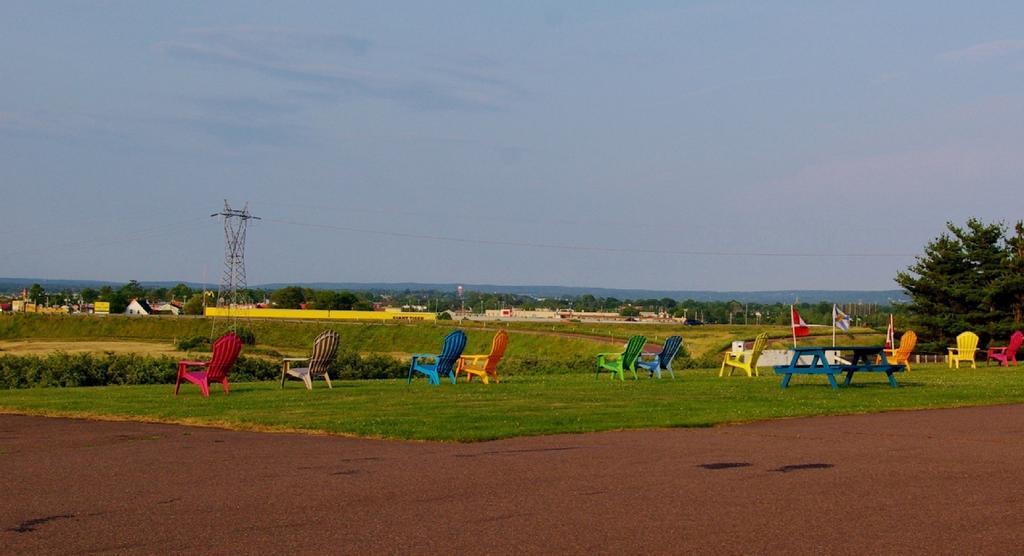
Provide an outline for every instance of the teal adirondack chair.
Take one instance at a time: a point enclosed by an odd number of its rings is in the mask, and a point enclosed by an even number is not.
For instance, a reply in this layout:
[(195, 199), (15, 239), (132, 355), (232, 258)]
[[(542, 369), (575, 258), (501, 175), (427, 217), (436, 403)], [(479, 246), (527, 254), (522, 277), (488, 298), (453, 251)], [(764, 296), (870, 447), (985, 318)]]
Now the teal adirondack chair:
[[(465, 333), (460, 330), (455, 330), (445, 337), (440, 354), (413, 354), (407, 383), (411, 383), (414, 372), (418, 372), (426, 376), (430, 384), (439, 385), (440, 376), (448, 377), (452, 384), (456, 383), (454, 370), (465, 347), (467, 340)], [(432, 360), (432, 363), (427, 363), (423, 360)]]
[(656, 354), (656, 358), (649, 361), (644, 361), (642, 354), (636, 363), (636, 367), (642, 368), (648, 370), (649, 376), (661, 379), (661, 370), (667, 370), (673, 379), (675, 378), (671, 363), (678, 352), (682, 344), (682, 337), (677, 335), (667, 338), (660, 353)]
[(636, 371), (636, 363), (642, 350), (646, 343), (646, 338), (641, 335), (635, 335), (630, 338), (623, 353), (603, 353), (597, 354), (597, 368), (596, 379), (602, 371), (608, 371), (612, 373), (610, 378), (614, 379), (617, 372), (619, 380), (624, 380), (624, 370), (627, 369), (632, 373), (634, 379), (638, 378)]

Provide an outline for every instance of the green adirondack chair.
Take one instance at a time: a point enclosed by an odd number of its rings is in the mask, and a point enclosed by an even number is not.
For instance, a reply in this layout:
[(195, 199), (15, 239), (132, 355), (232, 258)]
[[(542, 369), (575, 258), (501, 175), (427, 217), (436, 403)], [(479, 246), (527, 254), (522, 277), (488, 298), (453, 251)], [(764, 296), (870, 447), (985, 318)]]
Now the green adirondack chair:
[(634, 379), (638, 379), (636, 371), (636, 363), (646, 343), (646, 337), (638, 334), (630, 338), (623, 353), (603, 353), (597, 354), (597, 368), (596, 377), (597, 379), (602, 371), (609, 371), (613, 380), (617, 373), (619, 380), (624, 380), (624, 372), (627, 368), (632, 374)]

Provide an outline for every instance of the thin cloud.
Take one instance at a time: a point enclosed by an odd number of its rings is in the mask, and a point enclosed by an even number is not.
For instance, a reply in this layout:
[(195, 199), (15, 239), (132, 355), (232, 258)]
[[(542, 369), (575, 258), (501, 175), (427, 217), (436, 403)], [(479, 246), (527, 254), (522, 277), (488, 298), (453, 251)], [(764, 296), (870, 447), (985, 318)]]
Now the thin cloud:
[(111, 116), (83, 113), (61, 113), (49, 111), (31, 111), (29, 112), (0, 112), (0, 133), (21, 133), (55, 137), (63, 137), (68, 138), (86, 136), (116, 136), (119, 130), (113, 125)]
[(251, 71), (274, 79), (300, 86), (311, 93), (304, 98), (325, 101), (336, 101), (353, 97), (393, 101), (415, 109), (426, 110), (497, 111), (504, 109), (510, 99), (521, 97), (523, 92), (498, 78), (476, 74), (471, 77), (450, 72), (424, 71), (422, 67), (398, 68), (391, 72), (379, 70), (383, 63), (366, 54), (372, 54), (371, 42), (343, 35), (326, 35), (293, 30), (239, 27), (222, 29), (200, 29), (184, 31), (180, 39), (157, 44), (158, 50), (170, 56), (194, 62)]
[(241, 50), (256, 51), (268, 51), (286, 49), (303, 49), (346, 52), (350, 54), (365, 55), (373, 45), (371, 40), (339, 33), (317, 32), (277, 27), (242, 26), (189, 29), (182, 32), (184, 36)]
[(269, 100), (248, 96), (210, 96), (206, 97), (183, 97), (184, 101), (202, 111), (237, 118), (244, 118), (248, 119), (279, 115), (286, 115), (296, 113), (300, 108), (294, 103)]
[(940, 60), (952, 62), (978, 62), (1015, 54), (1024, 51), (1024, 40), (1018, 39), (1008, 39), (985, 42), (965, 48), (944, 53), (938, 56)]

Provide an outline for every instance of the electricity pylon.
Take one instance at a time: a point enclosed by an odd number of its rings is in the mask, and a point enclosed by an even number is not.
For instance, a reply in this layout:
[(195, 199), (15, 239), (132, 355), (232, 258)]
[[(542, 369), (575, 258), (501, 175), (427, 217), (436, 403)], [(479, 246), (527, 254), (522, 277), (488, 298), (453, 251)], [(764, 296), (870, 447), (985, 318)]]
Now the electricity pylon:
[(223, 274), (218, 291), (217, 302), (217, 307), (238, 307), (241, 296), (247, 287), (244, 255), (246, 233), (249, 220), (259, 220), (259, 218), (249, 213), (247, 204), (240, 210), (231, 208), (227, 200), (224, 200), (224, 208), (221, 212), (212, 214), (211, 217), (223, 217), (225, 238), (225, 253)]

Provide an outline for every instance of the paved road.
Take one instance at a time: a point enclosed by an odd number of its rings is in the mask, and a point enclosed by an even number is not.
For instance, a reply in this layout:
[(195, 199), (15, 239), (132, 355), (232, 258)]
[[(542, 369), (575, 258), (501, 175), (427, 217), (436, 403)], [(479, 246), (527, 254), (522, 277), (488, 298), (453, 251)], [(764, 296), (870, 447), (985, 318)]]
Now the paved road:
[(405, 443), (306, 435), (249, 433), (177, 426), (0, 415), (0, 553), (223, 553), (382, 553), (657, 553), (695, 551), (710, 553), (1018, 553), (1024, 542), (1024, 405), (790, 420), (696, 430), (640, 431), (524, 438), (474, 444)]

